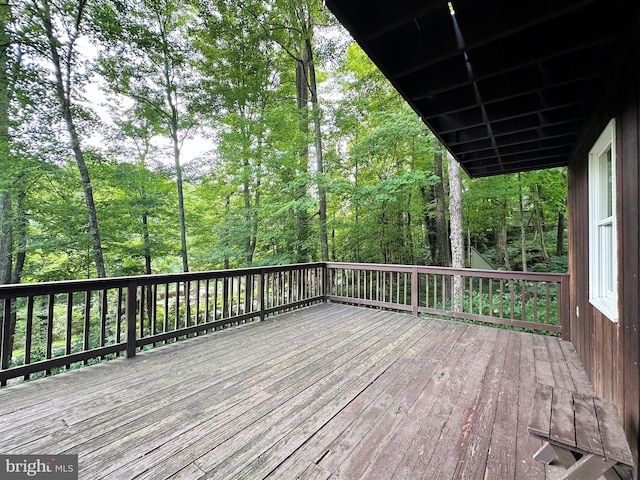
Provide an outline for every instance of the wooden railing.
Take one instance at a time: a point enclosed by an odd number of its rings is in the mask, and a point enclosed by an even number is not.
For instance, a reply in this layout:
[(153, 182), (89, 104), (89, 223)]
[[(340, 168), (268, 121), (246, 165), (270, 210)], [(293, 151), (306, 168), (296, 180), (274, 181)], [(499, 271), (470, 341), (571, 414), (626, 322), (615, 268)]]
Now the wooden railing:
[(4, 320), (0, 345), (0, 385), (6, 385), (9, 379), (50, 373), (122, 355), (135, 356), (138, 351), (228, 326), (259, 320), (276, 313), (323, 301), (339, 302), (437, 316), (470, 320), (563, 334), (568, 339), (568, 275), (491, 271), (414, 266), (340, 263), (331, 262), (190, 273), (0, 286), (0, 314)]
[(462, 319), (562, 334), (568, 339), (568, 275), (543, 273), (532, 273), (414, 266), (337, 263), (328, 263), (328, 283), (327, 300), (390, 309), (409, 311), (416, 315), (423, 313), (428, 315)]
[[(131, 358), (141, 349), (232, 325), (263, 319), (268, 315), (324, 300), (324, 263), (190, 273), (0, 286), (0, 304), (3, 321), (1, 348), (0, 384), (5, 385), (10, 378), (28, 377), (38, 372), (50, 373), (57, 369), (68, 369), (74, 366), (124, 354)], [(13, 338), (8, 334), (15, 329)]]

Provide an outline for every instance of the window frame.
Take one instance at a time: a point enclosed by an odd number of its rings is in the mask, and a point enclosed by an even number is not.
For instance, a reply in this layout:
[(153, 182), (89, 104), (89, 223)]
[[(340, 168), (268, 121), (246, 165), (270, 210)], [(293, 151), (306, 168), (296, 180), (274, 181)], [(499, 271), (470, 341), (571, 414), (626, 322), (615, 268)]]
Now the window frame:
[[(589, 300), (592, 305), (613, 322), (618, 322), (618, 252), (617, 229), (617, 207), (616, 194), (617, 190), (616, 167), (616, 130), (615, 119), (611, 119), (589, 152), (588, 178), (589, 194)], [(610, 177), (609, 173), (608, 158), (610, 158)], [(610, 151), (610, 157), (606, 156)]]

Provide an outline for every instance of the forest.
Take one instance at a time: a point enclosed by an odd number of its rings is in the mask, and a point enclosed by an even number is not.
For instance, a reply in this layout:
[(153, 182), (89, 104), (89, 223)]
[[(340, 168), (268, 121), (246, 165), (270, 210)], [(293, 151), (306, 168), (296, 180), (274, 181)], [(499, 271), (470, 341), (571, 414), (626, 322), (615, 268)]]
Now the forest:
[[(449, 266), (451, 262), (448, 227), (448, 169), (446, 152), (424, 124), (318, 0), (27, 0), (0, 4), (0, 228), (0, 284), (221, 269), (325, 260)], [(494, 269), (566, 272), (566, 173), (563, 168), (477, 179), (462, 174), (462, 215), (467, 254), (473, 246)]]

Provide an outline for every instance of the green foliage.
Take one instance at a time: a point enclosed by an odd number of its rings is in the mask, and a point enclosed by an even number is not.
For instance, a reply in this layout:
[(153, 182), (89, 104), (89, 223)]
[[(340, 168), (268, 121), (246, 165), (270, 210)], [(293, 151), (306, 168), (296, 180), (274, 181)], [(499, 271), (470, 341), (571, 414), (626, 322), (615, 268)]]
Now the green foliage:
[[(154, 273), (181, 271), (181, 248), (174, 159), (184, 163), (184, 200), (189, 254), (193, 270), (299, 262), (320, 259), (320, 190), (326, 192), (330, 258), (342, 261), (426, 264), (434, 262), (435, 185), (442, 180), (434, 174), (435, 139), (359, 47), (337, 35), (319, 1), (151, 2), (108, 2), (91, 2), (78, 40), (84, 47), (71, 59), (81, 66), (70, 80), (74, 97), (87, 100), (74, 103), (100, 222), (107, 271), (114, 276), (146, 273), (149, 262)], [(11, 193), (11, 217), (16, 229), (21, 213), (26, 218), (23, 244), (14, 233), (12, 260), (25, 253), (22, 281), (47, 281), (95, 276), (82, 189), (66, 139), (60, 132), (60, 115), (50, 83), (44, 38), (26, 9), (15, 6), (9, 28), (10, 39), (24, 39), (22, 57), (13, 45), (6, 50), (12, 74), (7, 167), (0, 177), (0, 188)], [(500, 268), (506, 268), (505, 252), (513, 269), (522, 265), (519, 229), (524, 220), (530, 271), (566, 271), (566, 256), (554, 256), (558, 215), (566, 213), (566, 174), (561, 168), (536, 172), (474, 180), (464, 179), (464, 228), (472, 243)], [(298, 104), (295, 67), (300, 64), (303, 42), (312, 35), (319, 86), (319, 112)], [(315, 142), (312, 124), (315, 113), (321, 115), (324, 173), (316, 172), (312, 161)], [(193, 135), (203, 138), (210, 151), (192, 160), (181, 150)], [(103, 89), (100, 97), (86, 86), (88, 78)], [(546, 241), (549, 258), (541, 254), (541, 237)], [(520, 216), (519, 197), (522, 192), (524, 214)], [(98, 103), (109, 101), (108, 110)], [(100, 106), (101, 116), (91, 111)]]

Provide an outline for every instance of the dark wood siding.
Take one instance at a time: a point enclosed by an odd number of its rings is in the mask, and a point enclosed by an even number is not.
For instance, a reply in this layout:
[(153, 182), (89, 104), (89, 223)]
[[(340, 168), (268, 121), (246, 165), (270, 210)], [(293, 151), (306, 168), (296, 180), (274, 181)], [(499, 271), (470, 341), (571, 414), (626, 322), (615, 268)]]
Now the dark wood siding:
[[(571, 295), (571, 338), (593, 383), (598, 394), (615, 402), (621, 415), (637, 466), (640, 411), (640, 388), (639, 317), (640, 287), (639, 278), (640, 217), (639, 213), (640, 195), (640, 77), (635, 56), (621, 80), (612, 87), (610, 96), (604, 100), (599, 113), (593, 118), (572, 158), (569, 170), (569, 207)], [(588, 152), (611, 117), (616, 119), (618, 241), (619, 323), (613, 323), (590, 304), (588, 298), (589, 287), (588, 176)]]

